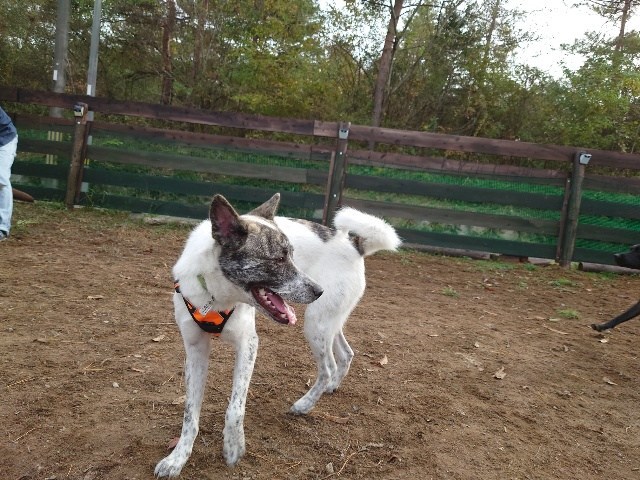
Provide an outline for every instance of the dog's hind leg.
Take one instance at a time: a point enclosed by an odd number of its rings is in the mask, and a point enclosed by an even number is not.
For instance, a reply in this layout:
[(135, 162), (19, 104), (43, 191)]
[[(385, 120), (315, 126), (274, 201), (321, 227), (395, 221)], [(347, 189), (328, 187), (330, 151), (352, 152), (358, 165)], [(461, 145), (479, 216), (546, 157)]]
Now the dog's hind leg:
[(613, 319), (605, 323), (591, 325), (593, 329), (598, 331), (602, 331), (613, 328), (621, 323), (625, 322), (634, 318), (640, 314), (640, 302), (639, 302), (633, 306), (626, 311), (621, 314)]
[(292, 405), (290, 412), (299, 415), (308, 413), (315, 405), (325, 391), (336, 368), (336, 363), (333, 356), (332, 347), (335, 330), (339, 328), (339, 324), (331, 309), (327, 307), (325, 297), (320, 297), (320, 300), (308, 306), (305, 314), (304, 333), (317, 365), (317, 376), (314, 385), (299, 399)]
[(324, 393), (334, 391), (339, 385), (348, 372), (354, 354), (342, 332), (342, 328), (364, 292), (365, 283), (364, 274), (364, 267), (363, 262), (359, 267), (344, 273), (340, 276), (340, 280), (326, 287), (323, 294), (319, 299), (308, 306), (305, 315), (304, 325), (305, 335), (317, 364), (317, 376), (316, 381), (306, 394), (294, 403), (290, 411), (295, 414), (306, 414), (312, 409)]
[[(324, 393), (335, 390), (348, 370), (353, 355), (354, 354), (340, 330), (345, 320), (343, 311), (340, 315), (318, 302), (310, 305), (306, 310), (304, 328), (306, 337), (317, 365), (317, 377), (314, 384), (305, 395), (295, 402), (289, 411), (295, 414), (306, 414), (312, 409)], [(337, 361), (333, 354), (337, 355)]]
[[(332, 357), (331, 350), (331, 340), (329, 336), (321, 335), (307, 335), (307, 338), (317, 364), (317, 377), (313, 386), (308, 390), (306, 394), (295, 402), (290, 409), (291, 413), (299, 415), (308, 413), (315, 405), (325, 391), (331, 378), (332, 372), (332, 365), (335, 372), (335, 362)], [(305, 319), (305, 334), (307, 324)]]
[[(194, 442), (199, 430), (199, 419), (206, 382), (211, 341), (209, 335), (203, 332), (192, 320), (188, 319), (187, 324), (181, 325), (181, 332), (183, 337), (186, 353), (185, 375), (186, 395), (182, 429), (180, 438), (172, 453), (163, 459), (156, 465), (155, 472), (156, 477), (174, 477), (178, 476), (191, 454)], [(180, 308), (184, 308), (183, 304)]]
[(333, 352), (335, 359), (336, 368), (334, 369), (330, 380), (324, 392), (330, 393), (334, 392), (340, 385), (343, 379), (348, 373), (354, 354), (342, 331), (339, 331), (334, 338), (333, 345)]
[(223, 455), (227, 464), (233, 466), (245, 455), (245, 438), (243, 425), (246, 406), (246, 399), (258, 349), (258, 337), (255, 330), (255, 311), (252, 307), (242, 304), (237, 307), (234, 313), (235, 321), (226, 326), (221, 339), (234, 345), (236, 356), (234, 370), (232, 391), (225, 417), (225, 426), (223, 432)]

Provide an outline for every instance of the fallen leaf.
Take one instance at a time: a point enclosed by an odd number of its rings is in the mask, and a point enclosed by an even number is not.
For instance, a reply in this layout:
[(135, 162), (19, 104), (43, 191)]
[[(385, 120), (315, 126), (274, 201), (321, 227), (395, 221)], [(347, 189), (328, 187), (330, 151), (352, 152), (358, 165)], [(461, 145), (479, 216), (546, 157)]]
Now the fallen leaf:
[(172, 403), (174, 405), (179, 405), (184, 403), (186, 399), (186, 395), (183, 395), (173, 400)]
[(601, 343), (607, 343), (610, 341), (606, 338), (603, 338), (598, 341)]
[(388, 364), (388, 359), (386, 355), (378, 362), (381, 366)]
[(618, 384), (614, 382), (607, 377), (605, 377), (604, 376), (603, 381), (606, 383), (610, 385), (616, 385)]
[(169, 442), (167, 446), (167, 450), (173, 450), (176, 446), (180, 439), (180, 437), (173, 437)]
[(504, 367), (501, 367), (498, 371), (494, 373), (494, 378), (499, 379), (501, 379), (505, 378), (506, 374), (504, 371)]
[(152, 341), (157, 342), (159, 342), (165, 338), (165, 335), (163, 334), (160, 335), (152, 339)]
[(474, 345), (475, 348), (480, 348), (480, 346), (479, 342), (475, 342)]
[(91, 295), (87, 296), (87, 299), (91, 300), (95, 300), (104, 299), (104, 296), (102, 295)]

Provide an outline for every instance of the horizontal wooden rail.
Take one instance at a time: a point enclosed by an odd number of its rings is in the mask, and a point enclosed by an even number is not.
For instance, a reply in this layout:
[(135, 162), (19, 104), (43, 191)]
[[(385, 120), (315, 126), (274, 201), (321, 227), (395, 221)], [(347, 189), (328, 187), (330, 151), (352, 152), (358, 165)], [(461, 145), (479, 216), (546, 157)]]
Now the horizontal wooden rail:
[(124, 135), (137, 138), (143, 138), (170, 143), (182, 143), (187, 145), (211, 147), (215, 146), (240, 151), (258, 152), (303, 159), (316, 160), (328, 160), (332, 150), (330, 146), (278, 141), (241, 137), (236, 137), (156, 128), (133, 125), (107, 123), (102, 122), (93, 122), (92, 131), (93, 135), (106, 134)]
[(552, 210), (559, 210), (562, 204), (562, 197), (558, 195), (553, 195), (485, 188), (429, 182), (423, 182), (412, 180), (405, 180), (359, 175), (348, 175), (346, 183), (347, 188), (390, 193), (401, 195), (415, 195), (462, 202), (489, 203), (504, 205), (513, 205), (528, 208)]
[(349, 150), (349, 160), (351, 164), (378, 166), (382, 167), (401, 168), (422, 171), (430, 171), (444, 173), (452, 173), (473, 176), (483, 175), (494, 176), (516, 176), (540, 178), (546, 178), (565, 179), (567, 174), (559, 170), (546, 169), (506, 164), (482, 163), (430, 156), (421, 156), (402, 154), (394, 152), (382, 152), (359, 150)]
[(210, 158), (172, 154), (160, 152), (138, 151), (130, 151), (107, 147), (89, 146), (87, 154), (90, 159), (96, 161), (135, 165), (142, 165), (147, 167), (215, 174), (297, 183), (314, 184), (322, 184), (326, 179), (326, 171), (318, 170), (239, 162), (228, 161)]
[(544, 145), (506, 140), (502, 140), (441, 134), (413, 131), (405, 131), (386, 128), (380, 128), (355, 125), (351, 128), (351, 140), (373, 141), (393, 145), (411, 146), (465, 152), (473, 152), (497, 155), (511, 156), (567, 162), (572, 159), (576, 151), (576, 147), (571, 147), (551, 145)]
[[(184, 107), (178, 107), (129, 101), (121, 101), (84, 95), (76, 95), (36, 91), (18, 88), (14, 99), (9, 101), (72, 109), (75, 103), (87, 103), (90, 110), (105, 114), (129, 115), (144, 118), (236, 128), (288, 133), (313, 136), (315, 124), (314, 120), (303, 120), (269, 117), (259, 115), (245, 114), (230, 112), (216, 112)], [(6, 93), (1, 93), (4, 89), (0, 87), (0, 99), (8, 100)]]
[[(148, 175), (92, 168), (85, 169), (84, 180), (92, 184), (101, 185), (111, 185), (130, 188), (150, 192), (157, 192), (195, 196), (202, 196), (208, 199), (215, 193), (222, 193), (228, 195), (230, 199), (237, 199), (252, 202), (261, 203), (274, 192), (270, 189), (244, 186), (213, 182), (176, 179), (171, 177)], [(322, 207), (322, 195), (303, 192), (296, 192), (286, 191), (281, 193), (281, 205), (315, 209)]]

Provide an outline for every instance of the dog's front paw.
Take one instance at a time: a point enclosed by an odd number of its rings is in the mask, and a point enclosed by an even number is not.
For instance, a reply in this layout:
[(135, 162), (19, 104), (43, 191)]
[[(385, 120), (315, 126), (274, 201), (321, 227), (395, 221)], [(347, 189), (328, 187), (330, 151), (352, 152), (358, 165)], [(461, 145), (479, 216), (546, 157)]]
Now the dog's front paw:
[(174, 455), (175, 451), (174, 452), (160, 461), (156, 466), (154, 472), (155, 476), (159, 478), (170, 477), (177, 477), (180, 473), (183, 467), (186, 462), (186, 458), (182, 459), (178, 456)]
[(228, 466), (235, 466), (244, 455), (246, 450), (245, 445), (245, 439), (243, 427), (229, 427), (225, 426), (223, 434), (224, 438), (223, 445), (223, 456)]
[(301, 398), (292, 405), (290, 409), (290, 413), (297, 415), (304, 415), (310, 412), (314, 405), (307, 401), (303, 398)]

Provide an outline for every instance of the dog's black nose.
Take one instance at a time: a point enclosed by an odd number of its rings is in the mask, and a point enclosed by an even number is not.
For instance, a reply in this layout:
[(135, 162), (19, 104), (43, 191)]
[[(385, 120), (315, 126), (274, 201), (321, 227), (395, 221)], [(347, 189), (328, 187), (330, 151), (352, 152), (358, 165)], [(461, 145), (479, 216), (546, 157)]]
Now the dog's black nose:
[(313, 291), (316, 301), (323, 293), (323, 289), (319, 286), (315, 286), (313, 287)]

